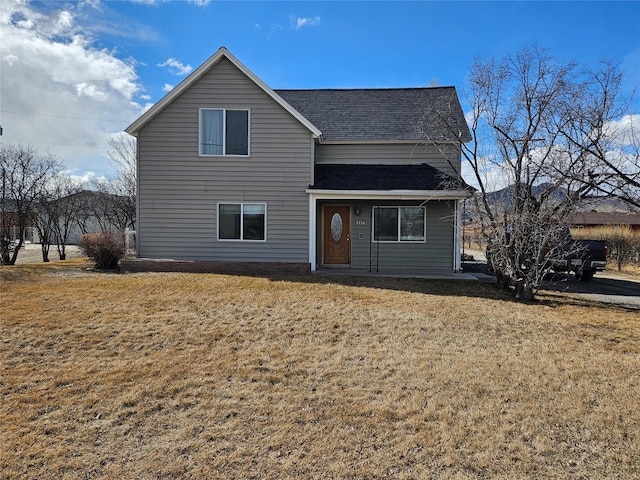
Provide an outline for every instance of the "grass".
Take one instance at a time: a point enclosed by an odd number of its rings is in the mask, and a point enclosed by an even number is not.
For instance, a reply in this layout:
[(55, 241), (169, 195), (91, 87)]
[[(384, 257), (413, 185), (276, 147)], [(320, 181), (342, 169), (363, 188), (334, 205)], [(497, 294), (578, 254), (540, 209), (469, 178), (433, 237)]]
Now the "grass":
[(515, 303), (491, 286), (477, 282), (332, 277), (274, 278), (186, 274), (102, 274), (86, 272), (82, 261), (0, 268), (1, 335), (0, 340), (0, 478), (633, 478), (640, 470), (640, 322), (637, 312), (584, 303), (556, 294), (542, 293), (534, 304)]

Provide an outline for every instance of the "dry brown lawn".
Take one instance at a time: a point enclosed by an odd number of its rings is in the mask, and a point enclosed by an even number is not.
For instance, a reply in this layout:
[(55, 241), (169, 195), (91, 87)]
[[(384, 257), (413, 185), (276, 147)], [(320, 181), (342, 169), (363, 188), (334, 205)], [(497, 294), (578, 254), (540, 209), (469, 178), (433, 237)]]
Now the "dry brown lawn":
[(640, 321), (639, 313), (590, 304), (548, 293), (532, 304), (519, 304), (484, 283), (312, 276), (271, 278), (194, 274), (110, 274), (87, 272), (81, 259), (60, 263), (0, 268), (0, 478), (360, 478), (638, 478), (640, 467)]

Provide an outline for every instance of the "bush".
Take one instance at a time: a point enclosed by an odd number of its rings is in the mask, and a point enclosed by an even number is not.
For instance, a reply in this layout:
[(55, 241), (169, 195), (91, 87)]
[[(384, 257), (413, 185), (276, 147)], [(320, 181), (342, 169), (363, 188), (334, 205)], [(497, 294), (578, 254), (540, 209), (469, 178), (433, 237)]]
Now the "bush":
[(124, 256), (125, 250), (124, 238), (122, 233), (101, 232), (97, 234), (84, 234), (81, 239), (78, 245), (82, 252), (95, 262), (95, 268), (100, 269), (114, 269), (118, 268), (118, 260)]

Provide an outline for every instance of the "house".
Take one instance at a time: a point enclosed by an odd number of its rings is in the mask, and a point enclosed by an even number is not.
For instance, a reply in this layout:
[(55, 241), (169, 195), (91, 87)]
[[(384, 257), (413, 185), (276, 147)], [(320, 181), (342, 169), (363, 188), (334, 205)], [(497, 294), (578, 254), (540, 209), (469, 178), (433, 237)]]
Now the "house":
[[(460, 143), (469, 140), (469, 132), (454, 88), (361, 89), (351, 90), (273, 90), (248, 69), (223, 47), (125, 130), (137, 138), (137, 267), (130, 262), (126, 268), (166, 268), (215, 270), (240, 265), (265, 269), (282, 268), (306, 272), (335, 267), (367, 271), (415, 273), (458, 270), (460, 266), (460, 201), (469, 195), (460, 177)], [(427, 113), (438, 104), (446, 118)]]

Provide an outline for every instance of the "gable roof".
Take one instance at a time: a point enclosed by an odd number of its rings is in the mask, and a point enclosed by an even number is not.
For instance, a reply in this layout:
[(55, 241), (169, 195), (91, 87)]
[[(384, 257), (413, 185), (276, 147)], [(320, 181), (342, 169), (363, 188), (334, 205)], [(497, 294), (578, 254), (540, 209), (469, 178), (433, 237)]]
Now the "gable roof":
[(313, 136), (324, 142), (419, 142), (427, 140), (451, 142), (468, 142), (471, 137), (454, 87), (367, 89), (278, 90), (272, 90), (223, 46), (147, 111), (124, 130), (135, 137), (141, 129), (167, 106), (223, 59), (227, 59), (261, 89), (309, 130)]
[(408, 190), (427, 191), (448, 190), (455, 184), (462, 190), (469, 188), (464, 182), (441, 171), (428, 164), (394, 165), (360, 164), (316, 164), (314, 183), (309, 189), (318, 190), (347, 190), (354, 191), (358, 190), (373, 191)]
[[(292, 90), (276, 90), (274, 91), (307, 118), (323, 132), (322, 142), (385, 141), (423, 141), (427, 138), (436, 141), (469, 141), (471, 137), (460, 104), (455, 87), (435, 87), (431, 88), (350, 89)], [(441, 119), (437, 112), (446, 112), (446, 119)]]
[(226, 58), (268, 95), (279, 104), (306, 127), (316, 137), (320, 137), (323, 133), (307, 119), (286, 102), (282, 97), (278, 95), (235, 57), (224, 47), (220, 47), (217, 52), (213, 55), (183, 80), (166, 95), (124, 130), (131, 135), (136, 136), (140, 129), (142, 128), (168, 105), (204, 75), (222, 59)]

